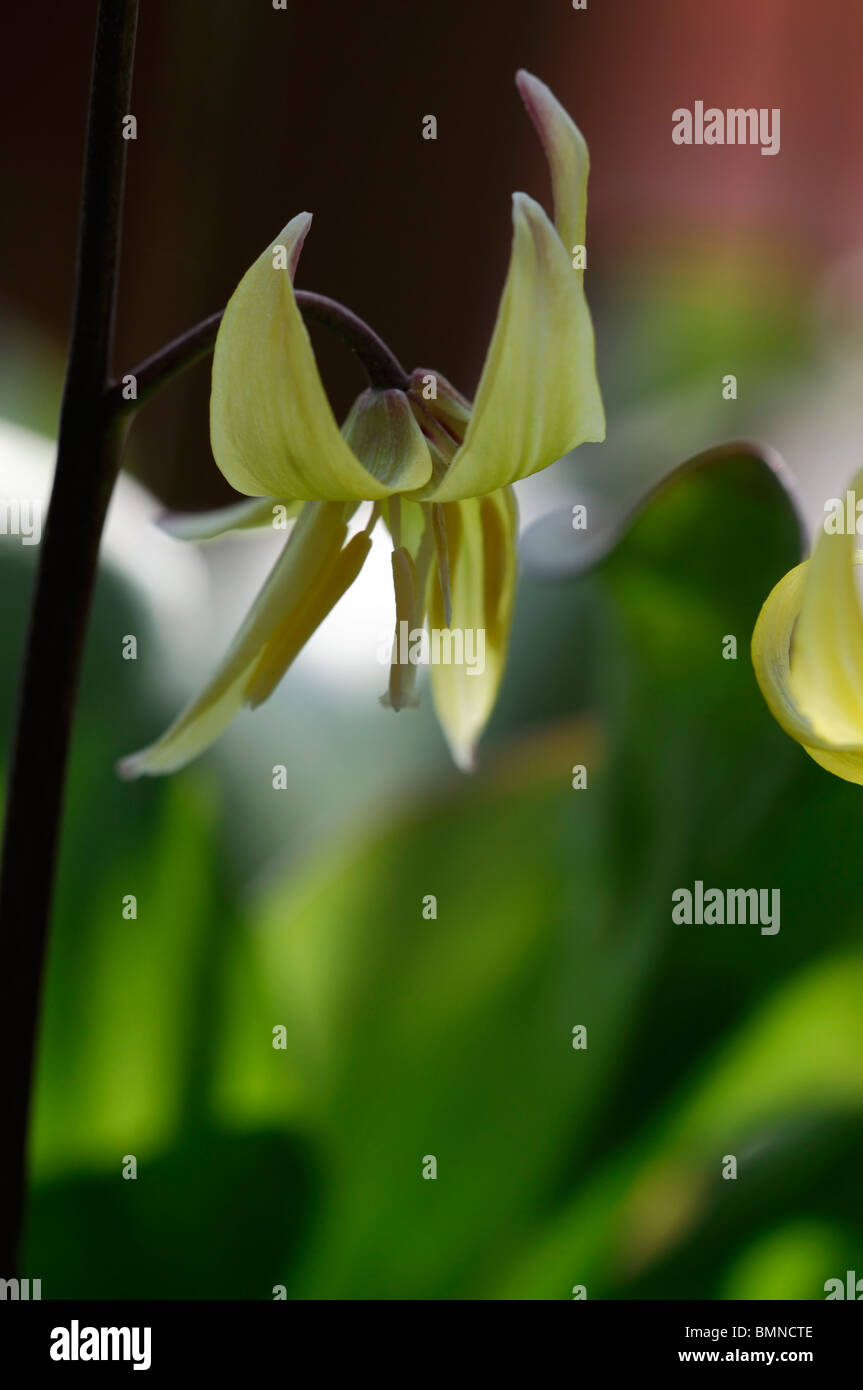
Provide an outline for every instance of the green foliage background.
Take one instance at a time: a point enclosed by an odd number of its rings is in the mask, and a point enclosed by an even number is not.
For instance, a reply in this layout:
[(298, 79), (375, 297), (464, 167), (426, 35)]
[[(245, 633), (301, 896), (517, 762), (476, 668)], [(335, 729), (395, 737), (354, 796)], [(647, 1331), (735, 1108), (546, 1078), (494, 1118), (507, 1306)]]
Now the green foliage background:
[[(295, 778), (260, 848), (243, 831), (256, 799), (275, 797), (266, 778), (237, 784), (212, 757), (167, 782), (120, 784), (112, 762), (150, 737), (165, 693), (152, 663), (120, 661), (120, 635), (135, 631), (146, 654), (149, 622), (131, 588), (104, 574), (91, 636), (73, 762), (41, 1047), (25, 1276), (41, 1277), (45, 1297), (269, 1298), (279, 1283), (296, 1299), (567, 1299), (583, 1283), (590, 1298), (822, 1298), (825, 1280), (863, 1267), (863, 1203), (857, 1176), (863, 1154), (863, 948), (859, 908), (860, 792), (820, 771), (770, 720), (748, 662), (748, 636), (767, 590), (800, 555), (796, 520), (773, 476), (744, 458), (682, 476), (657, 497), (610, 556), (586, 578), (522, 582), (508, 673), (481, 772), (473, 779), (424, 767), (374, 814), (343, 814), (339, 783), (359, 775), (369, 800), (391, 753), (377, 725), (333, 732), (358, 754), (317, 783)], [(781, 932), (671, 925), (671, 891), (701, 878), (708, 885), (780, 888)], [(33, 555), (7, 541), (0, 556), (6, 612), (2, 717), (7, 725)], [(292, 856), (286, 833), (314, 801), (332, 816), (332, 833)], [(588, 790), (571, 789), (571, 766), (588, 765)], [(724, 634), (738, 636), (738, 661), (720, 659)], [(738, 1181), (721, 1180), (723, 1155), (738, 1156)], [(125, 893), (138, 895), (138, 920), (121, 918)], [(137, 1156), (137, 1182), (120, 1178), (125, 1154)], [(574, 1025), (588, 1026), (588, 1050), (572, 1050)], [(438, 1181), (420, 1177), (425, 1154), (437, 1156)], [(422, 919), (422, 897), (436, 894), (438, 920)], [(287, 1027), (287, 1051), (272, 1049), (275, 1024)], [(594, 462), (570, 475), (577, 496)]]

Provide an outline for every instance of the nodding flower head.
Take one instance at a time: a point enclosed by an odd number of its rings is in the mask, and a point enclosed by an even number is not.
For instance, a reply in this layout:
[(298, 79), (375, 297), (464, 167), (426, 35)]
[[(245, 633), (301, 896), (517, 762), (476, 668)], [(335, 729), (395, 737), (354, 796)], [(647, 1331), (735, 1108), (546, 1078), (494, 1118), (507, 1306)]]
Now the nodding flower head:
[[(172, 528), (198, 539), (240, 526), (265, 524), (275, 513), (298, 516), (287, 543), (230, 650), (206, 688), (155, 743), (120, 764), (125, 776), (173, 771), (204, 751), (243, 705), (256, 706), (270, 694), (306, 641), (360, 572), (378, 518), (391, 535), (397, 622), (419, 631), (427, 624), (484, 632), (484, 669), (432, 662), (431, 683), (435, 707), (457, 763), (468, 768), (494, 704), (505, 662), (515, 592), (517, 511), (511, 484), (545, 468), (582, 442), (604, 439), (604, 413), (595, 371), (593, 329), (582, 285), (588, 154), (581, 133), (544, 83), (521, 71), (516, 83), (544, 147), (551, 173), (555, 218), (525, 193), (513, 194), (511, 258), (496, 320), (473, 405), (433, 369), (407, 372), (368, 329), (359, 349), (371, 380), (339, 429), (323, 386), (293, 281), (311, 218), (306, 212), (293, 218), (244, 275), (226, 309), (215, 344), (210, 415), (212, 448), (217, 465), (230, 484), (253, 500)], [(394, 660), (386, 700), (395, 710), (414, 702), (413, 668)], [(349, 538), (349, 520), (362, 503), (373, 504), (367, 525)]]

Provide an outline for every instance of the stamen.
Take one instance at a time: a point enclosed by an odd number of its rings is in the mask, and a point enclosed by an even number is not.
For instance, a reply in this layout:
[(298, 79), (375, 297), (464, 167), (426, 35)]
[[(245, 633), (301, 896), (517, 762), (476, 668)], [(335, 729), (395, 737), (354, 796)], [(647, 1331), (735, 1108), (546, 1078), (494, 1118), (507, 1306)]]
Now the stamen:
[(438, 571), (440, 581), (445, 627), (450, 628), (452, 619), (452, 603), (450, 579), (449, 545), (446, 518), (443, 504), (435, 503), (432, 507), (432, 516)]
[(401, 497), (397, 494), (388, 497), (388, 515), (389, 527), (393, 542), (394, 549), (401, 548)]
[(404, 547), (395, 547), (391, 556), (396, 603), (395, 633), (388, 691), (381, 698), (381, 703), (396, 710), (420, 703), (414, 688), (417, 676), (417, 667), (412, 663), (405, 664), (399, 659), (403, 654), (400, 649), (403, 621), (407, 624), (407, 634), (424, 629), (429, 572), (434, 546), (429, 506), (423, 504), (421, 508), (425, 524), (415, 561)]
[(415, 667), (410, 664), (406, 666), (401, 662), (399, 646), (403, 622), (407, 625), (409, 637), (417, 605), (417, 572), (412, 558), (405, 547), (399, 546), (393, 550), (391, 559), (396, 603), (396, 624), (387, 703), (397, 712), (408, 703), (416, 703), (411, 699)]
[(495, 502), (490, 497), (482, 497), (480, 504), (480, 520), (483, 542), (484, 566), (483, 586), (484, 590), (484, 611), (489, 640), (497, 646), (500, 642), (500, 608), (510, 550), (510, 546), (501, 515)]

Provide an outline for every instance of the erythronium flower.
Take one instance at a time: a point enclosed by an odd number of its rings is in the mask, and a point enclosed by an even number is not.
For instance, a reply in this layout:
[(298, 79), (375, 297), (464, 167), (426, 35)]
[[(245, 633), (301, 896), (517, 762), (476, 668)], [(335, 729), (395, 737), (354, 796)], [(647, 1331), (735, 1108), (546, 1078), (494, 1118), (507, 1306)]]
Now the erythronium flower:
[[(776, 720), (822, 767), (846, 780), (863, 784), (863, 622), (855, 580), (855, 566), (861, 562), (861, 552), (856, 551), (854, 531), (820, 533), (811, 558), (791, 570), (773, 589), (762, 608), (752, 638), (752, 656), (757, 679), (769, 707)], [(853, 488), (859, 494), (863, 488), (863, 471), (854, 479)]]
[[(333, 417), (291, 282), (311, 217), (296, 216), (246, 273), (226, 308), (214, 349), (210, 434), (216, 463), (231, 485), (256, 501), (236, 504), (221, 518), (194, 519), (186, 532), (203, 538), (240, 525), (266, 524), (280, 505), (300, 513), (283, 551), (215, 677), (158, 741), (120, 764), (125, 776), (171, 772), (204, 751), (243, 705), (257, 706), (270, 694), (309, 637), (360, 572), (379, 514), (392, 536), (397, 625), (485, 631), (485, 665), (482, 674), (463, 665), (431, 664), (434, 704), (457, 763), (471, 767), (476, 743), (489, 717), (503, 672), (515, 592), (517, 512), (511, 484), (549, 465), (582, 442), (604, 439), (604, 414), (595, 372), (593, 330), (573, 249), (584, 244), (588, 153), (580, 132), (544, 83), (521, 71), (516, 83), (550, 161), (555, 220), (523, 192), (514, 194), (511, 262), (473, 407), (438, 373), (421, 370), (406, 375), (386, 350), (372, 362), (370, 387), (359, 396), (340, 431)], [(392, 667), (387, 702), (396, 710), (413, 702), (413, 664)], [(348, 539), (349, 518), (363, 502), (374, 504), (367, 527)]]

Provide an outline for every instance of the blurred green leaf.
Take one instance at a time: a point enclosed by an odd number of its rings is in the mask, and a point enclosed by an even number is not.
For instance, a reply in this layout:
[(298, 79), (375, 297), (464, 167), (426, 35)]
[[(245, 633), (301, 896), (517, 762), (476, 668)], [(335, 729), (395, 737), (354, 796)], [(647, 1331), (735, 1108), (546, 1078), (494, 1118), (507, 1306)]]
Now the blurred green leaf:
[(809, 1299), (813, 1297), (813, 1270), (844, 1271), (844, 1240), (840, 1231), (826, 1224), (799, 1220), (781, 1228), (755, 1242), (743, 1252), (728, 1273), (724, 1285), (724, 1297), (731, 1299)]
[[(76, 755), (42, 1054), (29, 1262), (59, 1293), (268, 1298), (279, 1282), (296, 1298), (568, 1298), (577, 1282), (593, 1297), (726, 1297), (729, 1290), (822, 1289), (825, 1262), (854, 1259), (863, 1227), (856, 1177), (862, 1152), (857, 794), (820, 771), (772, 724), (748, 664), (748, 638), (763, 596), (799, 553), (799, 527), (774, 476), (749, 457), (690, 471), (662, 492), (596, 574), (556, 585), (523, 585), (512, 661), (484, 770), (469, 782), (452, 774), (376, 826), (359, 826), (252, 900), (239, 887), (224, 838), (231, 816), (199, 773), (131, 790), (114, 782), (104, 732), (106, 697), (119, 753), (147, 695), (116, 668), (116, 630), (127, 596), (106, 594), (105, 627), (97, 620)], [(782, 931), (767, 938), (755, 927), (675, 927), (670, 893), (699, 879), (722, 886), (779, 887)], [(121, 895), (138, 890), (139, 920), (122, 920)], [(137, 1153), (139, 1182), (120, 1178), (123, 1153)], [(737, 1181), (720, 1177), (726, 1153), (739, 1157)], [(804, 1235), (809, 1231), (842, 1231), (840, 1246)], [(574, 765), (587, 766), (587, 790), (572, 789)], [(587, 1026), (587, 1050), (572, 1048), (575, 1026)], [(729, 633), (739, 642), (736, 661), (721, 656)], [(436, 1181), (421, 1176), (427, 1155), (437, 1159)], [(436, 896), (437, 918), (422, 916), (426, 896)], [(288, 1046), (274, 1048), (273, 1030), (283, 1025)], [(166, 1273), (164, 1250), (182, 1251)]]
[[(329, 1178), (327, 1199), (306, 1261), (295, 1274), (291, 1292), (304, 1297), (568, 1296), (570, 1283), (594, 1280), (594, 1294), (611, 1294), (701, 1219), (721, 1153), (708, 1174), (671, 1148), (657, 1162), (656, 1105), (672, 1103), (698, 1056), (708, 1057), (764, 995), (824, 941), (802, 939), (792, 900), (775, 940), (752, 929), (680, 929), (670, 925), (671, 890), (717, 871), (720, 882), (788, 887), (768, 845), (777, 803), (794, 783), (817, 785), (762, 706), (747, 659), (748, 638), (761, 601), (778, 574), (796, 559), (800, 531), (775, 477), (754, 460), (737, 456), (686, 475), (658, 499), (586, 591), (604, 617), (571, 634), (570, 655), (594, 667), (594, 684), (581, 692), (608, 754), (601, 773), (597, 745), (575, 749), (566, 742), (519, 787), (496, 794), (495, 772), (471, 791), (415, 815), (336, 865), (331, 858), (264, 908), (255, 939), (273, 998), (272, 1019), (289, 1027), (286, 1089), (300, 1100)], [(732, 1053), (723, 1113), (728, 1127), (750, 1094), (745, 1134), (774, 1118), (777, 1072), (795, 1095), (797, 1052), (786, 1054), (768, 1031), (759, 1086), (739, 1089), (749, 1062)], [(843, 1106), (861, 1038), (855, 1028), (841, 1049), (817, 1046), (816, 1090)], [(527, 624), (535, 655), (519, 661), (520, 671), (543, 670), (542, 649), (563, 627), (559, 595), (555, 620)], [(800, 1005), (836, 1017), (835, 971)], [(591, 767), (590, 793), (572, 792), (567, 772), (575, 760)], [(579, 1055), (562, 1044), (576, 1022), (588, 1024), (589, 1050)], [(547, 1220), (546, 1259), (531, 1262), (532, 1232)], [(437, 890), (441, 916), (433, 923), (421, 920), (422, 896)], [(628, 1254), (620, 1222), (628, 1211), (641, 1221)], [(776, 1039), (801, 1026), (794, 1008), (777, 1023)], [(425, 1153), (439, 1159), (436, 1184), (419, 1175)], [(737, 635), (738, 661), (722, 660), (723, 638)], [(730, 996), (717, 987), (716, 962), (736, 984)], [(837, 922), (833, 941), (851, 935), (855, 916)], [(559, 1268), (553, 1256), (557, 1221), (565, 1232)], [(823, 798), (841, 801), (843, 789), (816, 785)], [(603, 1155), (617, 1140), (630, 1142), (611, 1163)], [(557, 1192), (558, 1216), (544, 1210)]]

